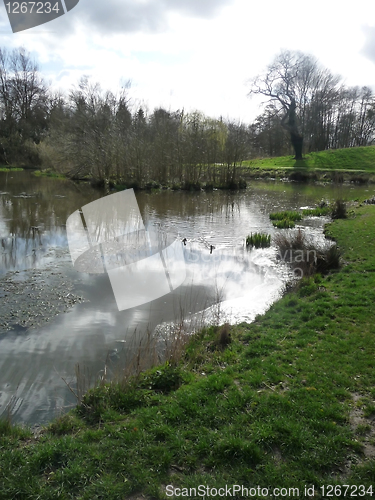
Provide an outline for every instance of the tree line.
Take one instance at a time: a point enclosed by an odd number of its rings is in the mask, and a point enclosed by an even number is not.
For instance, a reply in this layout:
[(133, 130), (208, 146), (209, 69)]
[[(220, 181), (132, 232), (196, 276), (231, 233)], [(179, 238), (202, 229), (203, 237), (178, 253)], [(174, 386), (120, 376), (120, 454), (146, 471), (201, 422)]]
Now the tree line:
[(340, 76), (332, 74), (330, 70), (321, 66), (315, 58), (300, 52), (282, 51), (267, 68), (264, 73), (251, 80), (249, 96), (256, 94), (267, 97), (265, 109), (256, 119), (251, 127), (254, 138), (254, 151), (255, 155), (276, 156), (290, 153), (291, 147), (296, 159), (302, 159), (302, 153), (332, 149), (371, 145), (374, 141), (375, 123), (375, 97), (370, 87), (348, 87), (344, 85)]
[(137, 108), (129, 101), (127, 87), (117, 94), (103, 89), (87, 77), (83, 77), (77, 86), (66, 94), (56, 93), (45, 82), (36, 63), (23, 48), (10, 51), (0, 48), (0, 164), (49, 168), (75, 178), (89, 178), (107, 186), (112, 182), (126, 186), (143, 187), (164, 184), (187, 188), (198, 188), (204, 183), (208, 186), (239, 187), (241, 183), (241, 166), (244, 160), (260, 156), (275, 156), (294, 153), (296, 159), (301, 159), (303, 153), (327, 149), (367, 145), (373, 144), (375, 127), (375, 98), (370, 88), (345, 87), (340, 77), (321, 67), (313, 57), (298, 52), (282, 51), (259, 77), (251, 79), (249, 95), (262, 94), (267, 100), (262, 113), (250, 125), (235, 120), (210, 118), (199, 112), (174, 111), (158, 108), (150, 112), (142, 106)]
[(70, 92), (67, 103), (61, 102), (58, 110), (54, 110), (53, 123), (42, 147), (44, 156), (49, 158), (54, 167), (76, 177), (81, 178), (88, 175), (101, 182), (107, 183), (114, 178), (117, 183), (142, 187), (154, 184), (168, 184), (188, 188), (200, 187), (202, 180), (212, 185), (231, 185), (235, 187), (239, 182), (237, 169), (249, 154), (250, 148), (248, 126), (237, 122), (209, 118), (198, 112), (168, 111), (160, 107), (149, 114), (141, 107), (131, 112), (125, 89), (117, 96), (108, 91), (103, 92), (98, 84), (94, 84), (86, 77), (81, 79), (78, 88)]

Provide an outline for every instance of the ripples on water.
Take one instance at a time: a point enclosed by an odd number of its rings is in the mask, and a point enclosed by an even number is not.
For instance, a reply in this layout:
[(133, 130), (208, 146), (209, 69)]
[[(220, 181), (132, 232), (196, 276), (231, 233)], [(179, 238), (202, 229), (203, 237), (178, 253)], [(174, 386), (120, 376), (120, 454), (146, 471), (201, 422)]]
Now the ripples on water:
[[(247, 251), (243, 244), (247, 235), (259, 231), (275, 234), (269, 218), (270, 211), (297, 209), (303, 206), (313, 206), (322, 198), (335, 199), (339, 194), (331, 187), (273, 183), (253, 183), (245, 192), (235, 193), (215, 191), (211, 193), (162, 192), (157, 194), (137, 193), (137, 199), (145, 224), (160, 228), (178, 239), (187, 239), (184, 251), (187, 274), (185, 282), (175, 291), (152, 302), (124, 311), (118, 311), (107, 274), (93, 275), (76, 272), (72, 267), (67, 246), (65, 223), (70, 213), (101, 196), (89, 186), (53, 179), (37, 178), (28, 172), (0, 173), (0, 276), (11, 281), (24, 279), (23, 270), (36, 269), (43, 273), (48, 269), (61, 279), (61, 287), (72, 286), (72, 293), (82, 296), (86, 300), (36, 328), (15, 328), (0, 335), (0, 414), (13, 397), (14, 420), (32, 424), (45, 422), (76, 402), (61, 378), (75, 386), (75, 367), (77, 362), (95, 377), (101, 372), (106, 362), (114, 366), (134, 349), (134, 331), (140, 340), (147, 332), (167, 333), (173, 324), (183, 321), (192, 330), (202, 324), (227, 321), (234, 323), (253, 320), (256, 314), (264, 312), (281, 293), (289, 274), (287, 265), (276, 262), (276, 248)], [(302, 224), (310, 233), (321, 238), (323, 219), (308, 219)], [(349, 198), (372, 196), (373, 188), (353, 188), (341, 187)], [(43, 292), (48, 294), (48, 278)], [(211, 245), (216, 248), (210, 254)], [(18, 270), (21, 274), (9, 274)]]

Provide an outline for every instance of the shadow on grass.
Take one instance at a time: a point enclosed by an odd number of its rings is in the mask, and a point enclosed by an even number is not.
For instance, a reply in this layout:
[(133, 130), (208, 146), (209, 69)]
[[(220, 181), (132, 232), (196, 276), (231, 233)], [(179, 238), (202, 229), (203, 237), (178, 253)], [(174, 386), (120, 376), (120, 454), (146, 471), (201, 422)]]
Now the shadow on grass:
[(307, 163), (305, 159), (297, 160), (295, 160), (295, 162), (293, 166), (293, 168), (298, 169), (304, 169), (308, 168), (308, 167)]
[(309, 170), (309, 166), (305, 158), (300, 160), (296, 160), (293, 166), (293, 170), (288, 177), (291, 180), (302, 182), (317, 181), (317, 176), (316, 172)]

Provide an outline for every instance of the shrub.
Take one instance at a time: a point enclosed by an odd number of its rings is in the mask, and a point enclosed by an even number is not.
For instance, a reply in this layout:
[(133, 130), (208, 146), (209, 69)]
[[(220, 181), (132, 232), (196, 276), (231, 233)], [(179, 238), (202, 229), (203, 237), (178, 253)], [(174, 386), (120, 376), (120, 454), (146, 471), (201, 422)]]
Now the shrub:
[(218, 187), (220, 189), (237, 190), (242, 189), (246, 189), (247, 185), (247, 183), (245, 179), (241, 178), (237, 181), (233, 180), (229, 180), (225, 182), (220, 184)]
[(160, 189), (161, 186), (159, 182), (152, 180), (145, 183), (144, 188), (147, 190)]
[(200, 191), (202, 187), (199, 181), (194, 182), (190, 181), (185, 181), (182, 186), (183, 191), (184, 190), (191, 191)]
[(271, 242), (271, 238), (270, 235), (265, 234), (261, 233), (256, 233), (252, 234), (251, 232), (251, 235), (246, 237), (246, 246), (251, 246), (257, 248), (264, 248), (269, 247)]

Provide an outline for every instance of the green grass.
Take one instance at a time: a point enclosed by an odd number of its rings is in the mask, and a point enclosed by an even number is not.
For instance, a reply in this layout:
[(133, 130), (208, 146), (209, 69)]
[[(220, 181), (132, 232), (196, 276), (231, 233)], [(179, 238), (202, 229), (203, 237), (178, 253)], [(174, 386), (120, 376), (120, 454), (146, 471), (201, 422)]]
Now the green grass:
[(282, 219), (280, 220), (273, 220), (272, 222), (273, 226), (277, 228), (278, 229), (290, 229), (295, 227), (295, 223), (293, 220), (287, 219)]
[(16, 167), (12, 167), (0, 166), (0, 172), (8, 172), (13, 171), (11, 172), (18, 171), (23, 171), (23, 168)]
[(279, 229), (289, 229), (295, 227), (295, 222), (302, 220), (302, 216), (299, 212), (295, 211), (285, 211), (281, 212), (277, 212), (271, 213), (269, 216), (272, 222), (273, 226)]
[(303, 217), (310, 216), (319, 216), (330, 215), (334, 218), (346, 218), (346, 206), (344, 201), (340, 200), (336, 200), (332, 206), (317, 207), (313, 209), (304, 209), (301, 213), (296, 211), (290, 211), (276, 212), (270, 213), (269, 217), (272, 222), (273, 226), (279, 229), (289, 229), (295, 227), (295, 222), (303, 219)]
[(271, 241), (271, 236), (263, 233), (251, 233), (251, 235), (247, 236), (246, 241), (246, 246), (251, 246), (257, 248), (263, 248), (270, 247)]
[(63, 174), (50, 170), (51, 169), (48, 169), (44, 170), (37, 170), (33, 171), (33, 174), (38, 177), (49, 177), (57, 179), (66, 179), (66, 176)]
[(255, 168), (262, 168), (273, 169), (284, 168), (288, 169), (295, 168), (333, 170), (343, 170), (356, 171), (375, 172), (375, 146), (365, 146), (367, 147), (344, 148), (345, 149), (330, 150), (311, 153), (305, 155), (303, 160), (296, 161), (292, 156), (288, 156), (250, 160), (243, 163), (244, 166)]
[(298, 221), (302, 220), (302, 216), (299, 212), (295, 211), (285, 211), (281, 212), (276, 212), (270, 213), (269, 217), (270, 217), (271, 220), (284, 220), (286, 219), (294, 221)]
[(318, 217), (328, 215), (330, 215), (333, 209), (328, 206), (323, 206), (325, 207), (317, 207), (313, 209), (303, 209), (302, 212), (303, 217), (308, 216), (313, 216)]
[[(337, 241), (344, 264), (340, 270), (303, 279), (300, 285), (273, 305), (265, 315), (257, 317), (252, 324), (206, 328), (192, 337), (179, 364), (165, 364), (121, 385), (106, 385), (87, 394), (80, 408), (56, 420), (36, 439), (28, 431), (3, 425), (0, 429), (0, 499), (124, 499), (132, 497), (166, 498), (166, 485), (190, 488), (203, 484), (218, 488), (228, 485), (298, 488), (302, 499), (305, 485), (320, 486), (330, 484), (373, 485), (375, 481), (375, 459), (366, 453), (365, 444), (374, 445), (375, 383), (375, 248), (374, 242), (375, 206), (356, 207), (347, 219), (334, 220), (325, 232)], [(193, 494), (187, 498), (200, 498)]]

